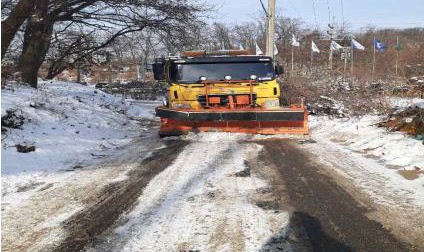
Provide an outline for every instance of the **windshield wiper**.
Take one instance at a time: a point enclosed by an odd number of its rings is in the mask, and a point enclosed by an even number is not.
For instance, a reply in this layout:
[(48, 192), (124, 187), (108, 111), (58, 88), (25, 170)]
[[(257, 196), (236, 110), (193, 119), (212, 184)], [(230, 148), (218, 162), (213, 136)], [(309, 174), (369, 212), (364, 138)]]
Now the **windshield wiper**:
[(179, 80), (177, 84), (199, 84), (199, 81), (193, 81)]

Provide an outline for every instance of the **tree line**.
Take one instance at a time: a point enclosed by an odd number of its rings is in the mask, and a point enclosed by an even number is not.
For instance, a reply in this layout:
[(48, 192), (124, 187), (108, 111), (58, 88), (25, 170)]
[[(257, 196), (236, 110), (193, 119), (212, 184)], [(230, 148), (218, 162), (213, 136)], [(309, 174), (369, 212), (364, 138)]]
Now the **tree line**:
[[(2, 0), (2, 60), (14, 62), (23, 80), (36, 88), (38, 71), (43, 62), (49, 67), (46, 78), (51, 79), (66, 69), (79, 68), (92, 64), (104, 64), (108, 62), (133, 62), (142, 63), (151, 62), (154, 58), (171, 54), (175, 55), (186, 50), (248, 49), (253, 55), (257, 44), (265, 52), (266, 19), (263, 14), (258, 14), (249, 21), (234, 24), (230, 24), (217, 21), (212, 23), (208, 16), (216, 10), (213, 6), (206, 6), (203, 2), (187, 0), (114, 0), (110, 1), (78, 0), (67, 1), (61, 0)], [(310, 68), (311, 41), (315, 42), (322, 51), (314, 56), (313, 68), (327, 69), (330, 41), (325, 35), (325, 31), (319, 31), (308, 25), (301, 19), (277, 15), (275, 40), (278, 53), (275, 58), (288, 69), (291, 63), (292, 37), (296, 36), (301, 46), (294, 48), (294, 61), (297, 69)], [(399, 57), (400, 65), (423, 63), (424, 47), (424, 28), (414, 28), (401, 30), (391, 29), (379, 29), (368, 27), (358, 32), (349, 32), (349, 25), (345, 24), (339, 31), (342, 45), (347, 46), (352, 36), (366, 47), (366, 51), (355, 52), (354, 74), (360, 77), (367, 76), (372, 62), (372, 38), (376, 37), (388, 44), (393, 45), (399, 35), (403, 50)], [(394, 70), (396, 50), (390, 46), (386, 52), (378, 55), (376, 63), (376, 76), (386, 76)], [(340, 72), (344, 66), (336, 53), (333, 70)]]

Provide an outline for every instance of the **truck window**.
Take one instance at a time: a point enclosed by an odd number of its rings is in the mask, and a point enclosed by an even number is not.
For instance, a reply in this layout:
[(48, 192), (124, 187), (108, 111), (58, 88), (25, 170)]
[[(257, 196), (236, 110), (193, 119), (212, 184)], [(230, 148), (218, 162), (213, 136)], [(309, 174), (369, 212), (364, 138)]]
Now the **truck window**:
[(176, 73), (173, 80), (179, 83), (198, 83), (200, 77), (204, 76), (210, 81), (224, 81), (226, 76), (231, 76), (233, 80), (249, 80), (251, 75), (256, 75), (258, 81), (271, 80), (275, 78), (275, 74), (273, 64), (269, 62), (246, 62), (242, 63), (213, 63), (181, 64), (177, 65)]

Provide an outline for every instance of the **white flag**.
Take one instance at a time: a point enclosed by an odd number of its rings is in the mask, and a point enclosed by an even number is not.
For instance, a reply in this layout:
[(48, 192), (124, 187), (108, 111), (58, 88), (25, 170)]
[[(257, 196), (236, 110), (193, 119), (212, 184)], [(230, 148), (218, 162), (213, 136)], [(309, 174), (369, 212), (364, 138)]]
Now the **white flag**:
[(352, 48), (354, 49), (361, 50), (365, 50), (365, 47), (359, 43), (359, 42), (354, 39), (352, 39)]
[(320, 51), (316, 44), (315, 45), (314, 41), (312, 41), (311, 48), (313, 52), (320, 53)]
[(263, 55), (263, 52), (260, 48), (256, 42), (256, 55)]
[(292, 34), (292, 41), (291, 45), (295, 47), (299, 47), (300, 45), (299, 41), (297, 41), (296, 36), (295, 38), (294, 34)]
[(274, 44), (274, 55), (277, 55), (279, 53), (275, 43)]
[(245, 50), (242, 44), (240, 42), (239, 47), (240, 50)]
[(342, 49), (343, 47), (334, 41), (331, 41), (330, 49), (333, 51)]

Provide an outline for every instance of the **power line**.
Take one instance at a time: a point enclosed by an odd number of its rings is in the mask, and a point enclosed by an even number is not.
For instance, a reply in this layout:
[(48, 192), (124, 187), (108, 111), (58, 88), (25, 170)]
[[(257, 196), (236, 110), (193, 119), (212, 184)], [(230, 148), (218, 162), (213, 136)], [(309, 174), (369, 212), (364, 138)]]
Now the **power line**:
[(342, 19), (342, 23), (341, 26), (343, 30), (344, 28), (345, 21), (344, 16), (344, 7), (343, 0), (339, 0), (341, 1), (341, 9)]
[(267, 17), (269, 17), (269, 15), (262, 1), (263, 0), (260, 0), (261, 5)]
[(330, 25), (331, 23), (331, 12), (330, 7), (329, 0), (327, 0), (328, 15), (329, 23)]
[(314, 13), (314, 17), (315, 21), (316, 29), (319, 30), (319, 27), (317, 19), (316, 5), (315, 0), (312, 0), (313, 9)]

